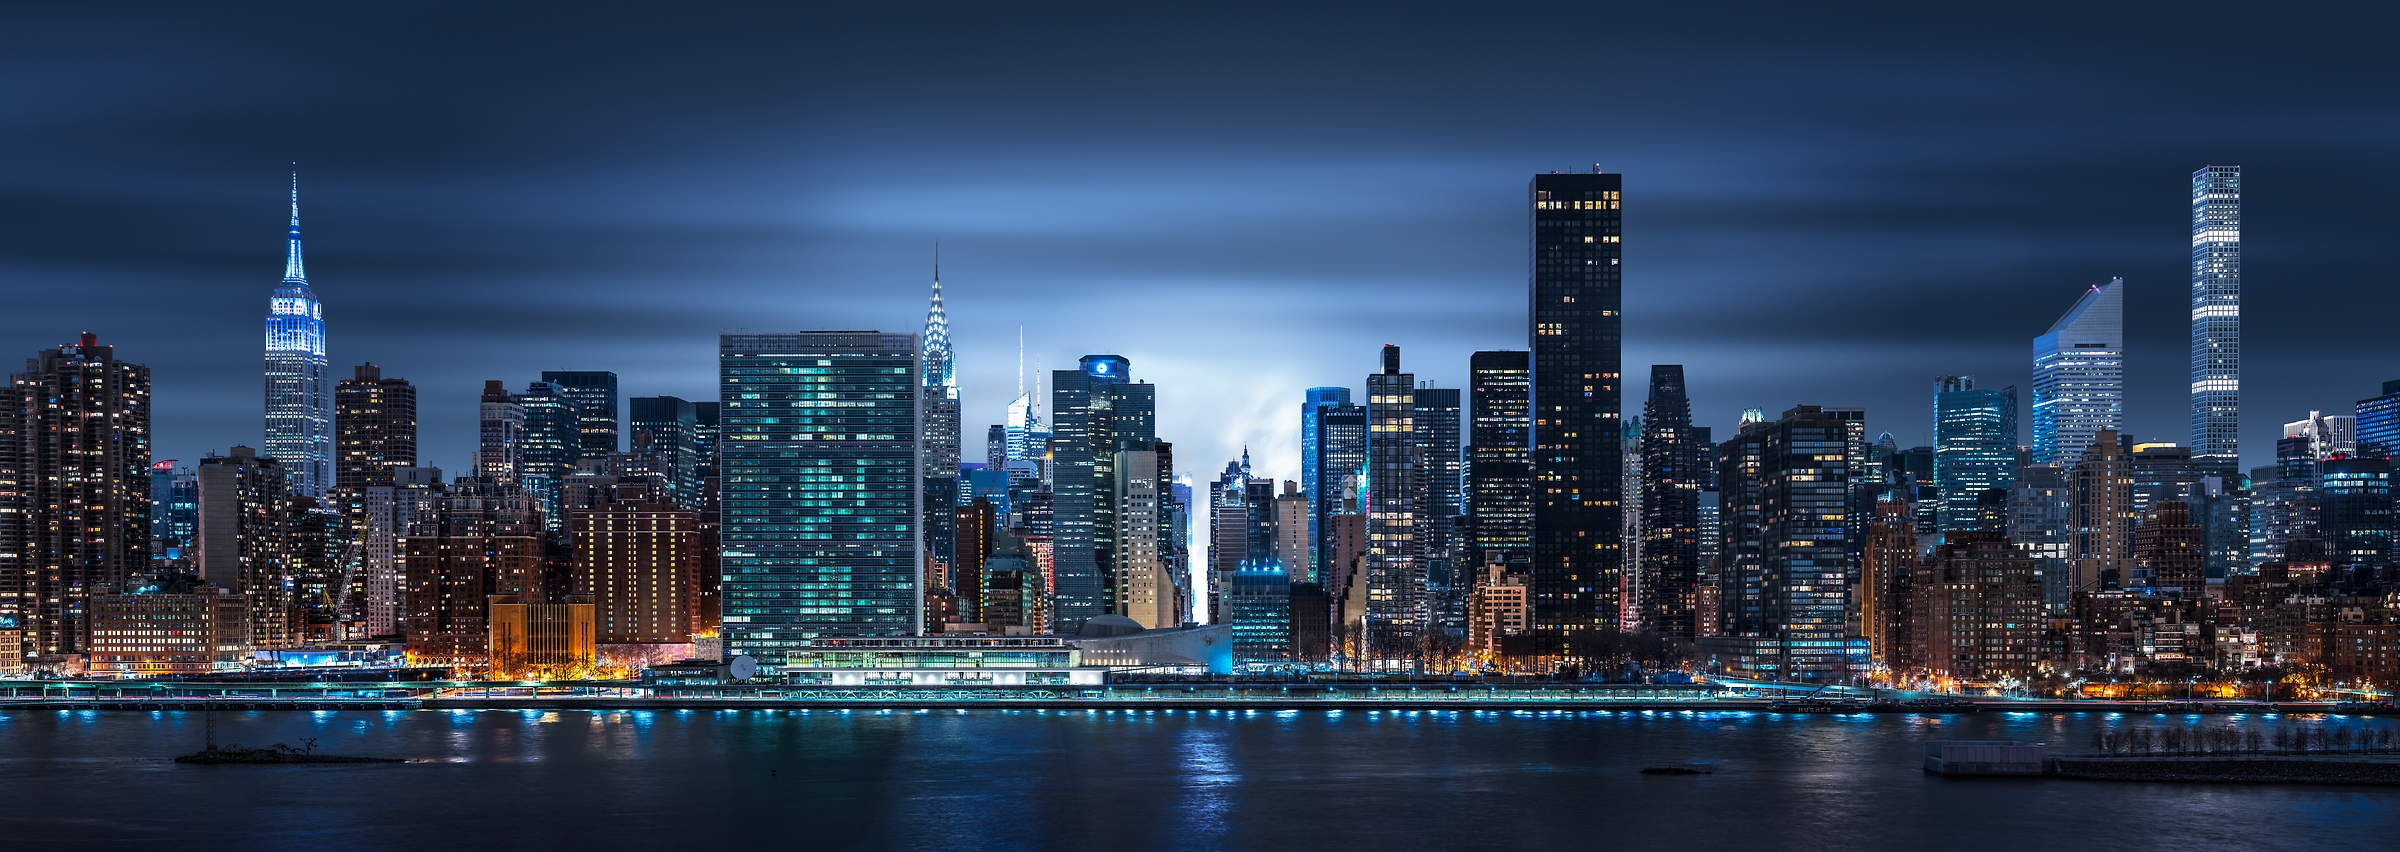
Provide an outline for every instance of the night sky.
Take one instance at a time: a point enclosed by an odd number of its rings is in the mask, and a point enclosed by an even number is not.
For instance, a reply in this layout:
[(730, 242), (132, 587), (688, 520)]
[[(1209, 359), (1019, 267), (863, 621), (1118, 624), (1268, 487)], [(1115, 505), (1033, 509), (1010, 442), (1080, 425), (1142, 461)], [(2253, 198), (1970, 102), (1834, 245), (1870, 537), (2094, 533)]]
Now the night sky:
[(475, 439), (475, 398), (487, 377), (520, 388), (544, 369), (613, 369), (625, 394), (713, 399), (717, 332), (921, 328), (937, 239), (963, 389), (968, 459), (1014, 392), (1018, 327), (1031, 371), (1115, 352), (1159, 387), (1160, 427), (1186, 473), (1204, 481), (1248, 444), (1262, 473), (1295, 478), (1301, 389), (1362, 383), (1389, 342), (1420, 377), (1459, 387), (1471, 350), (1525, 347), (1525, 185), (1534, 172), (1600, 169), (1625, 174), (1626, 411), (1638, 414), (1650, 363), (1686, 363), (1700, 422), (1728, 430), (1744, 406), (1858, 405), (1905, 446), (1930, 442), (1933, 377), (1956, 372), (2026, 388), (2031, 342), (2090, 285), (2121, 275), (2129, 283), (2129, 424), (2137, 439), (2187, 440), (2189, 172), (2207, 163), (2245, 166), (2245, 460), (2270, 459), (2279, 424), (2315, 409), (2343, 412), (2400, 373), (2391, 235), (2400, 232), (2400, 88), (2393, 19), (2265, 4), (1996, 4), (1991, 12), (1845, 11), (1824, 4), (1615, 6), (1189, 5), (666, 4), (637, 8), (345, 3), (7, 8), (0, 19), (0, 354), (12, 360), (92, 330), (155, 375), (157, 457), (184, 459), (262, 440), (261, 320), (283, 264), (288, 171), (298, 163), (310, 279), (326, 308), (335, 374), (370, 360), (420, 388), (422, 463), (463, 472)]

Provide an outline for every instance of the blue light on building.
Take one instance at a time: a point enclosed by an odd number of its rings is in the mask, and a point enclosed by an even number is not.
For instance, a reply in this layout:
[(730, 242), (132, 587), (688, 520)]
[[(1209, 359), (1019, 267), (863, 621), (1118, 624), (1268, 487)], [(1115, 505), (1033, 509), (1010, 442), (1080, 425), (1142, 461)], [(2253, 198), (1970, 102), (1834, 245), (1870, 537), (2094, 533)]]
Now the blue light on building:
[(917, 429), (918, 343), (913, 335), (847, 331), (720, 336), (720, 453), (724, 638), (727, 649), (777, 666), (804, 642), (820, 637), (907, 635), (921, 623)]

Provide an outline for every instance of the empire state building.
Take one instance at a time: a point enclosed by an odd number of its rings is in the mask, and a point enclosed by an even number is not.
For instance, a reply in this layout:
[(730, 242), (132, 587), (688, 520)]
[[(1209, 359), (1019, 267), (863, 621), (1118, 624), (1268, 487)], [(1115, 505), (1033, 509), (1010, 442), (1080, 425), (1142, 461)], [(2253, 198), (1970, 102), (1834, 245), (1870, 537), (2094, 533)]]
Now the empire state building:
[(265, 450), (291, 472), (293, 493), (320, 498), (333, 480), (332, 413), (333, 382), (328, 376), (325, 326), (321, 306), (304, 274), (297, 200), (297, 178), (293, 175), (287, 265), (282, 284), (275, 289), (265, 323), (264, 381), (265, 397)]

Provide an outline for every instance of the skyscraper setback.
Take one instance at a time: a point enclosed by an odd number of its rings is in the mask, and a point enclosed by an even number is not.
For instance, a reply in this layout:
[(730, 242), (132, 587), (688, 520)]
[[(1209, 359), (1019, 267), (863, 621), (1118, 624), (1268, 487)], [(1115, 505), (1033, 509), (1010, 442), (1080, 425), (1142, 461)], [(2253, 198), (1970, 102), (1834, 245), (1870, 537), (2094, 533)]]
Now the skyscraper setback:
[(286, 271), (282, 282), (275, 290), (265, 322), (265, 450), (287, 467), (296, 494), (320, 498), (333, 483), (333, 386), (329, 374), (323, 310), (307, 280), (304, 269), (295, 173), (293, 177)]
[(1621, 413), (1621, 175), (1595, 173), (1537, 175), (1530, 184), (1529, 343), (1531, 355), (1534, 534), (1530, 591), (1535, 655), (1570, 663), (1582, 662), (1579, 639), (1616, 626), (1622, 569), (1619, 421)]
[(959, 495), (958, 480), (962, 461), (960, 403), (955, 373), (955, 362), (942, 294), (937, 257), (929, 307), (920, 343), (922, 371), (919, 384), (920, 452), (922, 456), (922, 518), (920, 527), (927, 556), (946, 569), (955, 560), (955, 512)]
[(2241, 251), (2241, 174), (2239, 166), (2206, 166), (2192, 174), (2192, 298), (2191, 444), (2194, 458), (2229, 472), (2237, 464), (2238, 454), (2241, 359), (2240, 316)]

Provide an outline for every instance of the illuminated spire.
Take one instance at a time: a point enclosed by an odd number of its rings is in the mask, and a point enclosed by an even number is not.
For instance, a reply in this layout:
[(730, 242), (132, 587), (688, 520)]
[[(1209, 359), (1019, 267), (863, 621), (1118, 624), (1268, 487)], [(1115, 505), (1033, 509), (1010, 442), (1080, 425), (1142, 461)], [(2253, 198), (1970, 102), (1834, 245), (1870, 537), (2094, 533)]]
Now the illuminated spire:
[(923, 386), (955, 389), (954, 361), (939, 277), (938, 242), (936, 247), (931, 301), (923, 338)]
[(292, 172), (290, 220), (289, 224), (287, 268), (284, 278), (287, 282), (296, 282), (305, 286), (306, 280), (303, 264), (302, 247), (297, 198), (297, 175), (296, 170)]

